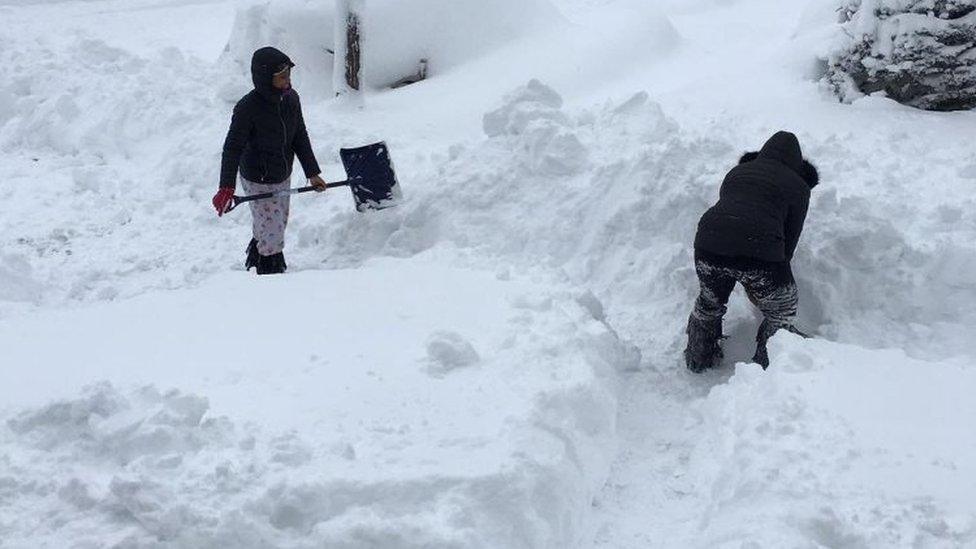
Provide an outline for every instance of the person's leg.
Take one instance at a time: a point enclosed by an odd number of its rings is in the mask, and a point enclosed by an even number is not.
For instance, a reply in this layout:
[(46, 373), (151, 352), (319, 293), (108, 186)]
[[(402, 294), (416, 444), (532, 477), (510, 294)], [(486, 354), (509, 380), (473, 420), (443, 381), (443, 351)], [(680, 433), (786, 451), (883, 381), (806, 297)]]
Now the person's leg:
[[(285, 195), (261, 201), (265, 209), (263, 231), (263, 239), (259, 239), (258, 249), (261, 255), (269, 256), (282, 252), (285, 244), (285, 231), (289, 215), (290, 195)], [(290, 179), (275, 185), (269, 185), (272, 191), (288, 190), (290, 186)]]
[(798, 292), (789, 262), (782, 263), (769, 263), (748, 271), (741, 282), (764, 317), (756, 336), (757, 346), (753, 360), (766, 368), (769, 364), (766, 343), (773, 334), (780, 329), (792, 329), (797, 314), (798, 304)]
[(684, 354), (687, 368), (694, 372), (700, 372), (714, 366), (721, 357), (720, 341), (722, 336), (722, 319), (727, 309), (727, 304), (736, 281), (733, 271), (717, 262), (697, 255), (695, 263), (700, 285), (700, 292), (688, 322), (686, 330), (688, 337), (688, 344)]
[[(255, 265), (259, 274), (273, 274), (283, 272), (286, 268), (283, 255), (284, 235), (289, 211), (290, 195), (249, 202), (252, 214), (252, 230), (254, 246), (258, 255)], [(251, 182), (241, 178), (242, 184), (248, 194), (255, 194), (290, 189), (290, 179), (278, 184), (268, 185)]]

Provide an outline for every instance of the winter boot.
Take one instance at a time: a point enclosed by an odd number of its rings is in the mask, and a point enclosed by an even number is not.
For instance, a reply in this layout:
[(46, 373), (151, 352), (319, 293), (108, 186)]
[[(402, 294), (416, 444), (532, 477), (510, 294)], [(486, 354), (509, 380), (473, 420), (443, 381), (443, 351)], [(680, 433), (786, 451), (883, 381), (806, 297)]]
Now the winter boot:
[(688, 345), (684, 353), (687, 368), (694, 373), (699, 373), (718, 365), (723, 355), (720, 342), (723, 337), (722, 332), (722, 323), (720, 318), (712, 321), (702, 321), (691, 314), (686, 331), (688, 338)]
[(282, 252), (268, 256), (260, 255), (256, 266), (258, 275), (277, 274), (284, 273), (287, 268), (284, 257)]
[[(779, 328), (774, 327), (771, 323), (764, 319), (759, 328), (756, 339), (757, 343), (757, 348), (752, 361), (761, 365), (763, 369), (767, 369), (769, 365), (767, 346), (768, 339), (772, 337)], [(783, 328), (806, 339), (811, 337), (794, 326), (788, 325)]]
[(260, 256), (257, 250), (257, 240), (252, 238), (252, 239), (246, 249), (245, 269), (248, 271), (252, 268), (257, 267)]
[(768, 319), (764, 319), (760, 325), (756, 337), (757, 347), (752, 361), (762, 366), (765, 371), (769, 365), (769, 361), (767, 349), (767, 341), (778, 329), (769, 322)]
[(765, 343), (757, 344), (757, 348), (753, 358), (752, 359), (753, 362), (760, 365), (764, 370), (768, 368), (769, 364), (768, 352)]

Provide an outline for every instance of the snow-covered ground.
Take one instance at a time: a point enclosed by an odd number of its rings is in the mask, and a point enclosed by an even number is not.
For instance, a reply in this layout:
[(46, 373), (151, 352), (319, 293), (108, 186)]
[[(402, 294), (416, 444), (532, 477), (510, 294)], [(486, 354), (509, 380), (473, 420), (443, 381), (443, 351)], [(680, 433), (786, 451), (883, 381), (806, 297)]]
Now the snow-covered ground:
[[(21, 409), (10, 415), (3, 435), (3, 541), (15, 547), (165, 543), (185, 547), (251, 547), (320, 545), (441, 546), (541, 545), (572, 542), (592, 491), (603, 482), (595, 464), (607, 459), (615, 418), (613, 367), (627, 351), (574, 295), (535, 284), (422, 262), (386, 259), (354, 270), (308, 271), (255, 283), (240, 273), (214, 277), (196, 289), (159, 293), (67, 311), (49, 311), (2, 323), (5, 364), (4, 404)], [(50, 396), (76, 393), (75, 397), (46, 404)], [(555, 495), (544, 507), (534, 499)]]
[[(842, 106), (817, 84), (818, 58), (834, 39), (832, 1), (537, 0), (520, 28), (509, 1), (480, 12), (486, 34), (452, 50), (466, 35), (424, 21), (425, 35), (395, 42), (405, 53), (432, 52), (431, 79), (394, 92), (370, 92), (364, 106), (328, 100), (331, 78), (311, 44), (324, 39), (311, 29), (313, 2), (284, 0), (248, 11), (226, 0), (72, 0), (0, 3), (0, 450), (0, 547), (976, 547), (976, 435), (974, 431), (976, 304), (976, 115), (916, 112), (875, 96)], [(689, 250), (696, 222), (737, 157), (779, 128), (794, 130), (821, 174), (794, 266), (801, 289), (801, 325), (819, 337), (806, 341), (784, 333), (773, 339), (769, 372), (747, 363), (757, 319), (745, 300), (735, 294), (726, 322), (728, 367), (704, 376), (688, 375), (681, 364), (682, 329), (697, 288)], [(312, 142), (328, 180), (341, 178), (337, 148), (386, 139), (407, 200), (396, 208), (361, 216), (343, 191), (295, 198), (286, 251), (291, 271), (268, 281), (240, 268), (250, 217), (243, 209), (217, 220), (209, 205), (231, 106), (248, 84), (240, 56), (271, 37), (296, 47), (295, 85), (303, 95)], [(404, 15), (379, 1), (377, 20)]]

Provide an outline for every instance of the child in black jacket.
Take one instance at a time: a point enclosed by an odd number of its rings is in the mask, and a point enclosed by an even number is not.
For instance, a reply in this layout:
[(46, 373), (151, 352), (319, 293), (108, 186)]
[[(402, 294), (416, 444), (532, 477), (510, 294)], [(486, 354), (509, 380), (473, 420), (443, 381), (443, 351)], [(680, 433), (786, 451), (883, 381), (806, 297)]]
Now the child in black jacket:
[[(294, 64), (285, 54), (275, 48), (263, 47), (253, 54), (251, 68), (254, 89), (242, 98), (234, 108), (230, 127), (223, 148), (219, 189), (212, 201), (219, 217), (231, 206), (238, 175), (246, 193), (251, 194), (289, 190), (293, 159), (297, 157), (310, 184), (321, 191), (326, 185), (312, 150), (303, 117), (298, 94), (291, 88), (290, 71)], [(289, 211), (289, 194), (279, 197), (251, 202), (253, 237), (247, 249), (246, 268), (256, 267), (258, 274), (282, 273), (287, 267), (283, 255), (285, 229)]]

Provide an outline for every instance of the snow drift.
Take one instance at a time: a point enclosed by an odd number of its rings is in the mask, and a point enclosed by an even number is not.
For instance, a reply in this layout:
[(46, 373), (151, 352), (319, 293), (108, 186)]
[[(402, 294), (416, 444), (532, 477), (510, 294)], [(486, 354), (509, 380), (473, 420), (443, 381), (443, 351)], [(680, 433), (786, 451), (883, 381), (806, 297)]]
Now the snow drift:
[[(548, 0), (506, 0), (487, 2), (472, 0), (369, 0), (361, 19), (363, 78), (368, 88), (384, 88), (405, 77), (416, 74), (421, 59), (427, 60), (430, 75), (444, 74), (452, 69), (475, 60), (505, 45), (560, 24), (564, 19)], [(254, 4), (239, 8), (227, 52), (229, 58), (242, 70), (247, 71), (253, 50), (265, 45), (275, 45), (290, 55), (302, 68), (296, 80), (312, 97), (332, 97), (333, 57), (329, 50), (335, 50), (335, 3), (306, 0), (288, 0)]]
[[(6, 349), (0, 432), (0, 539), (13, 547), (73, 544), (139, 546), (334, 547), (569, 547), (584, 543), (586, 512), (609, 468), (616, 415), (614, 367), (638, 361), (638, 356), (569, 291), (417, 262), (381, 261), (353, 271), (296, 273), (254, 288), (242, 275), (212, 281), (197, 290), (144, 297), (73, 311), (59, 311), (0, 322), (0, 344)], [(262, 315), (281, 310), (304, 330), (276, 329), (270, 338)], [(391, 271), (408, 290), (369, 299), (387, 284)], [(75, 388), (94, 378), (114, 381), (95, 383), (76, 395)], [(51, 393), (65, 397), (45, 404)], [(53, 337), (60, 345), (43, 347)], [(162, 384), (184, 390), (156, 389)]]
[(689, 470), (672, 488), (710, 494), (695, 541), (704, 545), (729, 547), (748, 542), (764, 546), (963, 547), (976, 542), (976, 517), (972, 513), (972, 495), (976, 485), (976, 465), (969, 458), (976, 449), (976, 441), (965, 421), (976, 413), (976, 405), (966, 396), (976, 384), (976, 373), (963, 362), (919, 362), (896, 350), (874, 351), (822, 341), (805, 341), (791, 334), (777, 334), (770, 347), (771, 368), (765, 373), (757, 365), (740, 365), (727, 384), (716, 386), (696, 408), (687, 428), (699, 431), (701, 440), (691, 457)]

